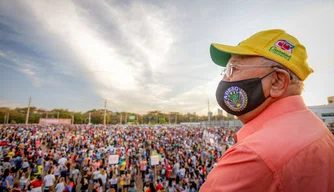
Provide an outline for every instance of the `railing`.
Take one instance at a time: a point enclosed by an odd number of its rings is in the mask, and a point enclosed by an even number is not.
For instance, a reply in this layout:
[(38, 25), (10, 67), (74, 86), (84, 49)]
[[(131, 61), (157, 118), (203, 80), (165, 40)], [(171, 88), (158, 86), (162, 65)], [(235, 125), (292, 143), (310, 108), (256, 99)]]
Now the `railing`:
[(200, 122), (201, 127), (218, 127), (235, 128), (239, 128), (243, 126), (243, 125), (240, 120), (229, 120), (225, 121), (221, 120), (223, 121), (204, 121)]

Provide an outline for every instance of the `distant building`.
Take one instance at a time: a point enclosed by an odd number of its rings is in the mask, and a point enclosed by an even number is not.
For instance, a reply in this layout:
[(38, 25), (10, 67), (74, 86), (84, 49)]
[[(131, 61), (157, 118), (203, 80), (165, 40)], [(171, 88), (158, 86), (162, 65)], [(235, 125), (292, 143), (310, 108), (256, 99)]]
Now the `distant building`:
[[(309, 109), (313, 112), (328, 126), (332, 124), (333, 126), (334, 124), (334, 96), (332, 96), (327, 98), (328, 100), (328, 104), (326, 105), (312, 106), (308, 106)], [(227, 113), (227, 119), (231, 121), (217, 121), (205, 122), (201, 122), (201, 126), (203, 127), (210, 126), (215, 126), (234, 127), (242, 127), (243, 125), (240, 120), (236, 119), (235, 116)], [(219, 115), (219, 110), (218, 113)]]
[(212, 117), (213, 116), (213, 112), (209, 111), (208, 114), (209, 117)]
[(227, 118), (230, 120), (235, 119), (235, 116), (231, 114), (227, 113)]
[(330, 105), (334, 105), (334, 96), (331, 96), (327, 98), (328, 100), (328, 104)]
[(330, 97), (328, 97), (328, 105), (312, 106), (307, 107), (313, 112), (328, 126), (334, 123), (334, 96)]

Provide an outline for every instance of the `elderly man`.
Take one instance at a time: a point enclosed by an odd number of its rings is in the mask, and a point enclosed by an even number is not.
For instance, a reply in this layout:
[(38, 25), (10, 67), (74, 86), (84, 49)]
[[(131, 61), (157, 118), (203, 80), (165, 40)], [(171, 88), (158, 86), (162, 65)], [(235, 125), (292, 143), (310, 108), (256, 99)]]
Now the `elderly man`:
[(242, 42), (237, 46), (231, 46), (216, 44), (212, 44), (210, 48), (211, 57), (214, 62), (223, 67), (224, 76), (217, 89), (216, 96), (218, 103), (225, 111), (238, 117), (245, 125), (237, 134), (237, 144), (227, 151), (219, 161), (217, 165), (209, 174), (207, 180), (200, 189), (204, 192), (235, 191), (273, 192), (278, 191), (293, 192), (334, 191), (334, 141), (332, 135), (320, 119), (307, 109), (301, 96), (303, 88), (303, 81), (314, 71), (308, 66), (306, 48), (295, 38), (282, 30), (267, 30), (255, 34)]

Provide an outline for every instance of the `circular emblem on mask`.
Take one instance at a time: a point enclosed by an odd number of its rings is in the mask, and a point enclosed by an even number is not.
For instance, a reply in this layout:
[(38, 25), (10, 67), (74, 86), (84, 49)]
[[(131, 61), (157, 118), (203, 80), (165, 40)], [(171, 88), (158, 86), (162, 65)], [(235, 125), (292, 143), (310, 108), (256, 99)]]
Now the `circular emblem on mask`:
[(246, 92), (242, 89), (236, 86), (231, 86), (233, 87), (228, 88), (224, 94), (224, 101), (225, 103), (228, 107), (230, 109), (233, 111), (238, 112), (244, 110), (246, 107), (248, 102), (248, 98)]

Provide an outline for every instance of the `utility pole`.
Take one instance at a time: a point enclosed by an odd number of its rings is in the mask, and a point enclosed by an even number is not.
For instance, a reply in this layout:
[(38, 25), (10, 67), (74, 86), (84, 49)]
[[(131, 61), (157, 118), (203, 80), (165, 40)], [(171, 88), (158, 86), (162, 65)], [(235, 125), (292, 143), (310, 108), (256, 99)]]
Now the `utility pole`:
[(104, 125), (106, 125), (106, 110), (107, 104), (107, 100), (105, 100), (105, 104), (104, 115)]
[(160, 124), (158, 117), (158, 113), (156, 113), (156, 123)]
[(125, 124), (127, 124), (128, 117), (127, 116), (127, 111), (125, 114)]
[(208, 120), (210, 123), (211, 119), (211, 115), (210, 117), (211, 113), (210, 112), (209, 99), (208, 100)]
[(70, 115), (72, 116), (72, 126), (74, 123), (74, 114)]
[(4, 118), (4, 124), (8, 124), (9, 118), (9, 113), (6, 112)]
[(171, 114), (169, 114), (169, 124), (171, 124)]
[(9, 124), (9, 111), (7, 114), (6, 124)]
[(208, 100), (208, 112), (210, 112), (209, 99)]
[(177, 115), (176, 113), (175, 120), (175, 124), (177, 124)]
[[(26, 120), (25, 124), (28, 124), (29, 117), (30, 109), (31, 101), (31, 97), (29, 97), (29, 103), (27, 111)], [(8, 121), (8, 120), (7, 119), (7, 121)]]
[(122, 112), (120, 115), (120, 124), (122, 124)]
[(91, 123), (91, 111), (89, 114), (89, 126)]

